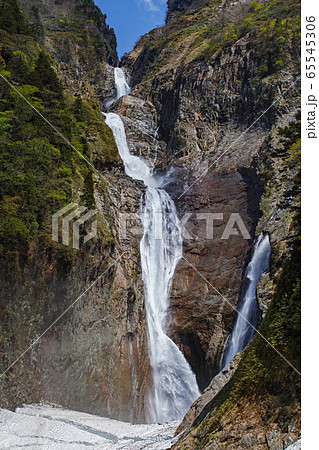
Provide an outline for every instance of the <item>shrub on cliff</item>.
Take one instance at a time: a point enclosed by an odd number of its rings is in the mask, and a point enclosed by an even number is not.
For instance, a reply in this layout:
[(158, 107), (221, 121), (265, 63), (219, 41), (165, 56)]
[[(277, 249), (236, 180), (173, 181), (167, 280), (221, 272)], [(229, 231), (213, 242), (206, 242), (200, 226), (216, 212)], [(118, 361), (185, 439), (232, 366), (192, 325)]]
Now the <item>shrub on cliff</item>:
[(66, 141), (48, 125), (30, 105), (44, 115), (72, 144), (81, 153), (93, 162), (94, 157), (89, 139), (93, 134), (99, 145), (99, 151), (104, 162), (111, 162), (117, 160), (117, 150), (112, 134), (105, 124), (95, 101), (76, 99), (64, 91), (54, 68), (55, 63), (51, 56), (30, 36), (21, 35), (27, 28), (14, 0), (10, 0), (6, 6), (5, 17), (11, 9), (15, 12), (16, 26), (11, 26), (10, 20), (2, 17), (0, 32), (1, 44), (0, 49), (1, 73), (11, 84), (0, 78), (0, 207), (0, 256), (7, 281), (14, 279), (27, 261), (29, 251), (32, 243), (47, 250), (55, 245), (51, 238), (51, 215), (70, 202), (75, 200), (88, 207), (94, 208), (92, 169)]

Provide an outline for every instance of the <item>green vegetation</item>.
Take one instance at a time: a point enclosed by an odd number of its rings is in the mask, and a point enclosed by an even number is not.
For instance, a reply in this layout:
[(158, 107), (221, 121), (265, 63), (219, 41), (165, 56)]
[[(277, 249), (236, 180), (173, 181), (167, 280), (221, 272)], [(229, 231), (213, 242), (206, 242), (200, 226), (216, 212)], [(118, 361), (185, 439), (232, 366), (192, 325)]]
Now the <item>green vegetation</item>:
[[(15, 0), (1, 2), (0, 57), (0, 73), (11, 83), (13, 87), (0, 77), (0, 159), (1, 163), (0, 176), (0, 256), (8, 276), (13, 276), (25, 265), (32, 242), (48, 248), (55, 245), (51, 239), (51, 215), (70, 202), (81, 200), (81, 204), (94, 209), (92, 169), (67, 142), (48, 125), (30, 105), (34, 107), (66, 137), (80, 153), (93, 162), (97, 159), (95, 145), (98, 144), (98, 162), (111, 163), (118, 160), (117, 150), (111, 130), (105, 125), (97, 101), (76, 99), (65, 93), (54, 69), (54, 61), (34, 39), (18, 8)], [(3, 20), (10, 15), (10, 20)]]
[[(299, 375), (261, 336), (257, 334), (249, 348), (245, 351), (239, 367), (230, 383), (214, 400), (214, 404), (209, 406), (212, 412), (199, 427), (199, 429), (206, 428), (208, 442), (218, 431), (220, 422), (235, 406), (252, 401), (255, 405), (263, 405), (265, 412), (270, 423), (275, 422), (278, 417), (284, 418), (284, 423), (279, 424), (284, 428), (293, 421), (300, 407), (300, 392), (301, 380)], [(266, 318), (259, 331), (299, 372), (301, 365), (300, 359), (301, 343), (301, 311), (300, 250), (300, 241), (296, 240), (291, 256), (285, 264), (277, 284), (277, 288)]]
[(296, 120), (289, 123), (289, 125), (279, 129), (280, 142), (281, 146), (278, 146), (274, 151), (274, 156), (284, 156), (288, 157), (294, 154), (298, 153), (298, 148), (300, 157), (301, 137), (300, 133), (301, 121), (301, 112), (299, 111), (296, 115)]
[(0, 29), (6, 31), (11, 34), (16, 34), (31, 35), (35, 37), (42, 34), (42, 26), (39, 24), (33, 24), (26, 22), (16, 0), (0, 0)]
[[(50, 39), (45, 40), (47, 45), (50, 40), (54, 44), (55, 48), (59, 48), (58, 54), (63, 62), (69, 62), (71, 53), (75, 52), (81, 63), (88, 71), (93, 58), (95, 61), (104, 62), (107, 56), (110, 63), (116, 64), (118, 60), (116, 49), (117, 44), (114, 30), (105, 23), (106, 17), (94, 3), (93, 0), (78, 0), (71, 2), (67, 2), (60, 0), (55, 2), (57, 6), (54, 18), (49, 10), (50, 6), (42, 0), (36, 3), (32, 0), (24, 0), (23, 5), (24, 10), (23, 13), (28, 23), (32, 23), (32, 27), (36, 29), (39, 37), (39, 42), (43, 42), (44, 34)], [(94, 72), (94, 66), (90, 69)]]
[[(262, 336), (256, 334), (248, 348), (243, 353), (242, 359), (234, 376), (228, 384), (206, 409), (207, 416), (194, 430), (195, 437), (199, 438), (200, 444), (197, 448), (202, 448), (219, 433), (221, 420), (225, 421), (235, 408), (240, 408), (242, 404), (247, 408), (261, 405), (264, 409), (264, 416), (267, 423), (275, 423), (280, 418), (280, 427), (287, 432), (287, 425), (298, 420), (300, 405), (300, 395), (301, 377), (294, 369), (300, 372), (301, 368), (301, 255), (300, 228), (300, 206), (294, 210), (294, 218), (291, 225), (293, 237), (290, 254), (283, 263), (272, 256), (271, 269), (272, 273), (279, 273), (273, 298), (263, 322), (259, 329)], [(281, 158), (283, 165), (290, 164), (296, 168), (293, 183), (298, 189), (284, 193), (284, 196), (298, 198), (300, 191), (300, 138), (301, 132), (300, 113), (298, 113), (295, 120), (285, 127), (278, 130), (281, 140), (278, 146), (278, 153), (273, 154), (275, 158)], [(275, 350), (279, 352), (289, 361), (290, 366)], [(264, 340), (263, 335), (274, 348)]]
[(252, 51), (251, 56), (254, 60), (260, 76), (267, 76), (284, 68), (291, 54), (298, 54), (300, 35), (300, 2), (293, 0), (273, 0), (257, 2), (254, 0), (248, 5), (239, 4), (230, 14), (226, 5), (218, 8), (222, 1), (217, 0), (211, 0), (206, 6), (183, 14), (172, 20), (162, 32), (161, 40), (155, 35), (147, 43), (143, 42), (144, 48), (139, 57), (142, 63), (146, 63), (146, 71), (147, 77), (152, 77), (166, 65), (173, 66), (177, 61), (185, 63), (207, 61), (219, 55), (221, 51), (227, 49), (240, 39), (249, 34), (249, 47)]
[(14, 0), (0, 0), (0, 29), (6, 30), (8, 33), (15, 34), (15, 33), (22, 34), (29, 34), (29, 30), (27, 25), (25, 22), (21, 12), (16, 1)]

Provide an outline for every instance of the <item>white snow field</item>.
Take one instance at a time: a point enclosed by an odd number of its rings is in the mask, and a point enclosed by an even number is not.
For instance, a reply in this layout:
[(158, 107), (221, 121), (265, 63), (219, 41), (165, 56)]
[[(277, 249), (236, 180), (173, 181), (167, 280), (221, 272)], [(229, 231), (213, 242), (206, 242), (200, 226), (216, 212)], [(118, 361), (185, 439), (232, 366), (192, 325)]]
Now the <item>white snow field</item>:
[(1, 450), (14, 450), (23, 448), (53, 450), (110, 449), (114, 450), (123, 449), (137, 450), (142, 449), (169, 449), (176, 440), (174, 434), (179, 422), (161, 424), (139, 425), (131, 424), (52, 406), (31, 405), (18, 408), (16, 412), (0, 409), (0, 442)]

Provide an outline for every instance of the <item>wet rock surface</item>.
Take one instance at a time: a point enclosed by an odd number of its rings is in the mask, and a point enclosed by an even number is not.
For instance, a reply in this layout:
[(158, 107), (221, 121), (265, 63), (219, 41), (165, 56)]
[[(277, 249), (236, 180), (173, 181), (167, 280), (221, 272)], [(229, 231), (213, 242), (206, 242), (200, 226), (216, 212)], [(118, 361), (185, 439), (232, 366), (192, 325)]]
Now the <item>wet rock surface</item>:
[[(205, 415), (205, 410), (208, 411), (209, 410), (209, 406), (212, 401), (216, 396), (225, 386), (230, 380), (237, 368), (240, 360), (240, 355), (237, 355), (220, 373), (213, 378), (209, 385), (204, 391), (199, 399), (195, 401), (177, 429), (175, 434), (186, 435), (196, 423), (200, 421), (201, 416)], [(251, 435), (247, 435), (245, 440), (243, 436), (243, 441), (247, 442), (251, 441)]]
[[(175, 201), (180, 219), (190, 214), (185, 227), (184, 257), (178, 265), (172, 287), (169, 333), (185, 355), (196, 374), (200, 388), (207, 390), (185, 419), (189, 428), (199, 413), (231, 377), (233, 370), (218, 375), (221, 352), (234, 322), (243, 277), (255, 239), (263, 231), (269, 232), (274, 255), (272, 273), (264, 275), (258, 287), (258, 301), (264, 317), (271, 302), (277, 277), (290, 250), (294, 234), (293, 223), (298, 202), (295, 194), (298, 165), (276, 157), (273, 152), (279, 140), (275, 130), (292, 120), (299, 105), (298, 84), (292, 85), (298, 72), (297, 60), (292, 59), (282, 72), (260, 76), (260, 61), (254, 54), (250, 33), (220, 49), (209, 59), (197, 60), (191, 52), (192, 34), (172, 48), (153, 49), (154, 41), (159, 43), (185, 9), (189, 12), (204, 2), (169, 1), (169, 25), (145, 36), (123, 62), (132, 78), (132, 94), (116, 102), (111, 109), (120, 114), (124, 122), (130, 149), (135, 155), (142, 156), (161, 174), (169, 172), (166, 189)], [(16, 366), (4, 385), (2, 405), (12, 408), (23, 402), (54, 401), (67, 407), (123, 420), (143, 421), (145, 417), (145, 395), (151, 384), (144, 305), (139, 255), (139, 236), (128, 226), (128, 236), (122, 237), (119, 213), (137, 213), (143, 184), (128, 179), (120, 162), (104, 167), (102, 157), (99, 168), (105, 176), (104, 184), (96, 179), (94, 189), (97, 208), (108, 225), (98, 240), (69, 261), (65, 267), (59, 266), (49, 254), (31, 254), (31, 263), (21, 277), (19, 288), (11, 291), (6, 303), (15, 309), (15, 298), (25, 299), (16, 308), (12, 329), (17, 329), (27, 320), (26, 326), (16, 338), (17, 348), (25, 349), (24, 343), (36, 338), (107, 268), (115, 264), (25, 359), (23, 365)], [(103, 58), (95, 57), (96, 64), (86, 65), (76, 40), (69, 43), (62, 31), (50, 26), (43, 36), (45, 46), (56, 59), (56, 66), (66, 88), (75, 95), (97, 97), (104, 109), (115, 93), (113, 68), (109, 64), (117, 64), (113, 46), (102, 29)], [(205, 448), (282, 448), (298, 437), (298, 423), (283, 431), (276, 424), (269, 424), (261, 407), (244, 401), (233, 410), (231, 417), (221, 420), (220, 429)], [(221, 239), (233, 213), (238, 214), (250, 235), (244, 238), (237, 224), (228, 239)], [(191, 430), (186, 440), (178, 443), (176, 448), (196, 448), (196, 441), (204, 442), (205, 435)], [(208, 239), (207, 221), (202, 214), (223, 214), (223, 219), (215, 220), (212, 237)], [(223, 2), (232, 18), (245, 2)], [(216, 7), (216, 20), (220, 21), (222, 8)], [(18, 355), (8, 350), (8, 363)], [(50, 18), (44, 10), (41, 20)]]
[[(99, 235), (71, 258), (67, 265), (62, 265), (53, 256), (34, 254), (23, 276), (23, 285), (17, 284), (8, 294), (7, 303), (11, 304), (17, 296), (24, 301), (17, 306), (13, 327), (19, 331), (14, 353), (8, 352), (7, 365), (26, 348), (24, 342), (32, 342), (39, 335), (49, 328), (38, 344), (12, 370), (2, 385), (2, 406), (11, 408), (26, 403), (49, 401), (58, 403), (68, 408), (102, 415), (121, 420), (144, 422), (145, 418), (144, 396), (151, 382), (148, 356), (143, 289), (140, 273), (139, 238), (129, 232), (121, 238), (119, 213), (138, 211), (140, 191), (137, 185), (123, 176), (123, 169), (114, 174), (105, 171), (105, 181), (109, 184), (107, 198), (103, 193), (100, 182), (96, 181), (96, 202), (100, 216), (109, 227), (101, 229)], [(21, 327), (24, 314), (27, 319), (25, 326)], [(54, 323), (62, 313), (61, 319)], [(75, 302), (74, 306), (64, 313)], [(30, 323), (30, 315), (34, 321)], [(24, 312), (23, 308), (31, 309)]]
[[(287, 159), (273, 156), (274, 149), (279, 146), (278, 130), (293, 120), (299, 106), (299, 85), (295, 81), (299, 71), (290, 55), (286, 70), (261, 77), (259, 58), (249, 32), (231, 45), (208, 57), (199, 58), (192, 46), (194, 35), (186, 31), (195, 16), (200, 21), (208, 10), (212, 14), (211, 23), (226, 16), (233, 18), (244, 10), (246, 2), (225, 2), (214, 9), (202, 9), (202, 15), (196, 13), (196, 5), (188, 10), (191, 2), (171, 2), (167, 27), (155, 30), (142, 38), (131, 54), (124, 58), (124, 64), (132, 70), (133, 96), (149, 101), (155, 107), (158, 142), (165, 142), (164, 151), (157, 160), (156, 168), (161, 172), (172, 166), (171, 181), (166, 187), (176, 204), (180, 218), (190, 215), (185, 226), (191, 237), (184, 240), (184, 258), (178, 265), (172, 286), (171, 301), (170, 335), (183, 351), (196, 374), (199, 385), (203, 390), (220, 369), (218, 365), (224, 344), (232, 328), (240, 295), (242, 278), (250, 258), (253, 244), (262, 231), (269, 233), (273, 252), (270, 273), (264, 275), (257, 289), (261, 318), (265, 316), (274, 294), (281, 267), (291, 254), (295, 230), (294, 225), (299, 199), (296, 191), (298, 162), (288, 164), (287, 173), (281, 164), (287, 164)], [(244, 399), (229, 418), (224, 418), (216, 426), (216, 436), (207, 436), (208, 420), (196, 432), (196, 426), (176, 444), (176, 448), (272, 448), (276, 448), (277, 441), (267, 443), (266, 433), (272, 429), (279, 433), (279, 445), (284, 445), (284, 439), (297, 439), (297, 435), (290, 437), (286, 428), (266, 422), (263, 409)], [(225, 240), (221, 239), (231, 213), (239, 213), (249, 232), (250, 240), (238, 235)], [(196, 214), (223, 213), (225, 222), (215, 220), (214, 239), (208, 239), (205, 221)], [(296, 422), (298, 413), (290, 408), (289, 413)], [(185, 33), (177, 34), (178, 26), (185, 26)], [(294, 191), (293, 198), (285, 200), (288, 191)], [(229, 382), (225, 392), (225, 399), (231, 386)], [(135, 145), (133, 132), (130, 145)], [(214, 420), (214, 410), (209, 417)]]

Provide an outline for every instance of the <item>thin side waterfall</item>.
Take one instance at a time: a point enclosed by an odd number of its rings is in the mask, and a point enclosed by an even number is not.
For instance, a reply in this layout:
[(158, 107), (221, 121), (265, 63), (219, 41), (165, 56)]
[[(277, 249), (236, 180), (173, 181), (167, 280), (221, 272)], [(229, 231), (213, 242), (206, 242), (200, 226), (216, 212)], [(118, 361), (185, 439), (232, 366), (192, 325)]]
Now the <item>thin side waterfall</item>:
[[(182, 238), (181, 231), (174, 202), (166, 192), (161, 188), (164, 182), (164, 177), (156, 177), (153, 173), (153, 169), (149, 167), (143, 159), (131, 154), (127, 143), (124, 125), (120, 117), (114, 113), (107, 113), (104, 120), (112, 130), (121, 157), (124, 163), (126, 174), (136, 180), (142, 180), (147, 187), (145, 197), (141, 201), (141, 208), (144, 233), (140, 246), (142, 273), (144, 283), (150, 359), (153, 378), (153, 388), (148, 397), (149, 416), (150, 422), (163, 422), (181, 419), (185, 414), (193, 402), (200, 394), (194, 373), (182, 353), (176, 345), (166, 334), (167, 315), (169, 306), (169, 294), (175, 269), (182, 255)], [(122, 91), (124, 74), (121, 76), (118, 68), (116, 79), (118, 93)]]
[(258, 325), (259, 312), (256, 295), (256, 291), (257, 285), (263, 273), (268, 269), (271, 250), (269, 236), (261, 234), (256, 243), (252, 258), (247, 268), (243, 284), (244, 288), (241, 303), (230, 340), (222, 355), (221, 368), (225, 367), (231, 360), (249, 344), (253, 337), (255, 332), (254, 328)]

